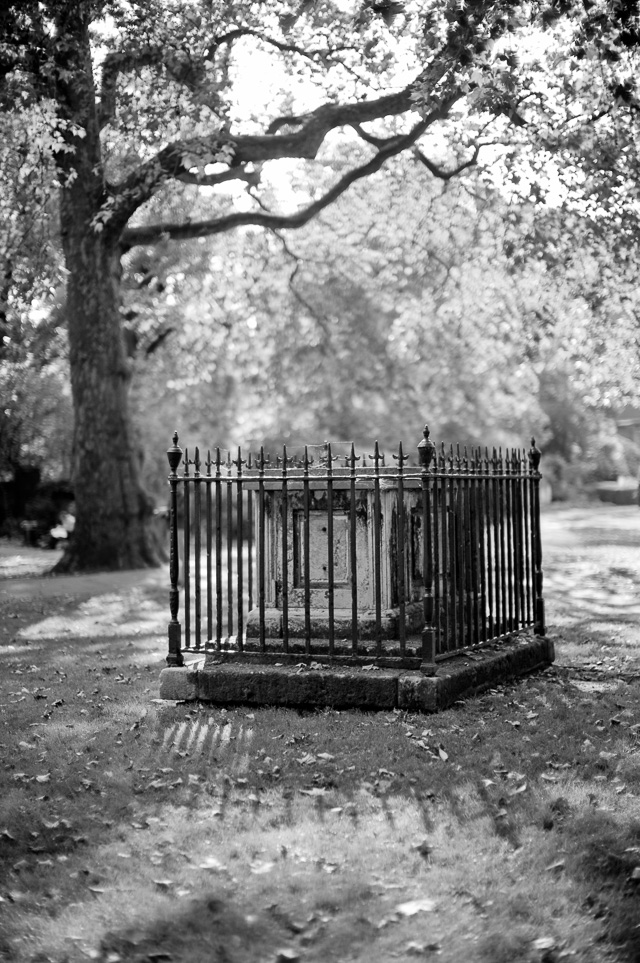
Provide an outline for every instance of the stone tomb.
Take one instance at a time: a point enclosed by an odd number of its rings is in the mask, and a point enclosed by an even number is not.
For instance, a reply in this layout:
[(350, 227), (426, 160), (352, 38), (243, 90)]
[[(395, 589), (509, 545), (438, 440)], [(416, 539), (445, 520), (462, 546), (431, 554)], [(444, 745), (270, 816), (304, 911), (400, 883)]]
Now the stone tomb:
[[(379, 581), (381, 638), (397, 640), (401, 585), (397, 468), (380, 468), (379, 482), (380, 519), (377, 528), (374, 522), (376, 495), (374, 468), (359, 468), (353, 488), (349, 469), (333, 469), (333, 562), (334, 636), (337, 643), (352, 644), (352, 590), (356, 592), (358, 639), (364, 641), (376, 638), (376, 589)], [(283, 636), (284, 537), (286, 541), (286, 575), (289, 637), (305, 637), (305, 580), (307, 564), (311, 638), (326, 639), (329, 631), (329, 534), (326, 468), (310, 469), (308, 476), (308, 557), (305, 551), (305, 496), (302, 470), (288, 469), (286, 497), (279, 470), (264, 471), (264, 632), (269, 640)], [(423, 622), (423, 606), (421, 481), (418, 476), (403, 477), (404, 525), (404, 595), (406, 633), (419, 632)], [(257, 554), (256, 596), (260, 585), (260, 501), (258, 480), (245, 477), (245, 487), (254, 491), (253, 521)], [(261, 607), (255, 604), (247, 619), (247, 648), (253, 648), (260, 635)], [(352, 537), (355, 543), (355, 574), (352, 570)], [(352, 536), (352, 497), (355, 501), (355, 524)]]

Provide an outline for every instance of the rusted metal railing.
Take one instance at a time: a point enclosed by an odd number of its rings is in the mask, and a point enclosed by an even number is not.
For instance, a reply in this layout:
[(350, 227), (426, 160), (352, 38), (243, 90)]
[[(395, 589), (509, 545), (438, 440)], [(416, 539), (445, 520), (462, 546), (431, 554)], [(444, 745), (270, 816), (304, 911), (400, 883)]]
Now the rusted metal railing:
[(372, 455), (357, 455), (353, 444), (308, 446), (293, 454), (285, 448), (274, 458), (261, 449), (257, 457), (217, 449), (202, 460), (198, 449), (181, 451), (176, 432), (168, 456), (170, 468), (170, 611), (168, 664), (184, 665), (184, 653), (213, 653), (214, 658), (283, 662), (369, 663), (416, 668), (433, 675), (440, 660), (530, 627), (538, 634), (545, 633), (539, 488), (540, 453), (532, 439), (531, 450), (436, 448), (425, 428), (417, 465), (410, 465), (401, 443), (389, 466), (376, 441)]

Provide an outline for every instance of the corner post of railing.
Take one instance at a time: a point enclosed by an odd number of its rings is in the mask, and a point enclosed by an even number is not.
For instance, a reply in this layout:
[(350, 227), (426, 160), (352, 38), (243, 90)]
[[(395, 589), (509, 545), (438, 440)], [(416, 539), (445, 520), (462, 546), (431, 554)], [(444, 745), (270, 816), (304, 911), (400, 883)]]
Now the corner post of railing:
[(545, 636), (546, 632), (545, 617), (545, 606), (543, 592), (542, 550), (541, 537), (539, 485), (541, 477), (539, 470), (541, 451), (536, 447), (535, 438), (531, 438), (531, 446), (528, 455), (531, 468), (532, 488), (532, 523), (534, 566), (534, 611), (535, 615), (534, 626), (535, 635)]
[(179, 590), (178, 586), (179, 574), (178, 527), (177, 493), (178, 479), (177, 469), (182, 458), (182, 450), (178, 445), (178, 434), (176, 430), (173, 435), (173, 446), (167, 450), (167, 456), (170, 468), (169, 480), (170, 488), (170, 561), (169, 565), (170, 585), (169, 599), (171, 620), (168, 625), (168, 652), (166, 661), (169, 666), (179, 667), (184, 665), (184, 660), (181, 649), (181, 626), (178, 619), (179, 605)]
[(431, 540), (428, 536), (431, 530), (430, 494), (429, 487), (429, 469), (437, 448), (429, 436), (429, 427), (425, 424), (423, 440), (417, 445), (421, 470), (423, 550), (423, 568), (424, 590), (423, 602), (424, 620), (421, 642), (421, 661), (420, 670), (423, 674), (432, 676), (436, 674), (435, 652), (436, 638), (433, 585), (433, 556)]

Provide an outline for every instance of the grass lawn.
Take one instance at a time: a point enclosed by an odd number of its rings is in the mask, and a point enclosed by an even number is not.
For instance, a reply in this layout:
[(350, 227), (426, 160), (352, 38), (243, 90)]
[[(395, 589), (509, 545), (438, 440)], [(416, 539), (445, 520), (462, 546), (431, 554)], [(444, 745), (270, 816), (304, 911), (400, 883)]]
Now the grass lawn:
[(499, 962), (640, 961), (640, 664), (626, 611), (571, 621), (560, 606), (570, 589), (560, 589), (556, 633), (559, 661), (571, 663), (467, 701), (437, 716), (238, 708), (226, 710), (158, 703), (158, 677), (165, 655), (166, 592), (158, 582), (88, 597), (64, 590), (72, 584), (60, 578), (60, 592), (44, 598), (0, 598), (0, 961), (31, 961), (178, 961), (186, 963), (426, 960)]

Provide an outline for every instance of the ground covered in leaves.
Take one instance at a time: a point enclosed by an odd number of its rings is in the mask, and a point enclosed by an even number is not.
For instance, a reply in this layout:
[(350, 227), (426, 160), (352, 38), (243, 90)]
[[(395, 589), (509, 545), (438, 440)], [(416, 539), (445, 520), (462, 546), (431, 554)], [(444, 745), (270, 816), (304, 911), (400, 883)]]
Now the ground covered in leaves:
[(26, 963), (174, 961), (178, 963), (274, 963), (281, 961), (437, 960), (500, 963), (571, 961), (632, 961), (640, 959), (640, 667), (637, 586), (640, 576), (640, 520), (636, 509), (590, 510), (554, 511), (544, 520), (550, 631), (556, 639), (558, 664), (550, 670), (457, 705), (436, 717), (402, 713), (308, 712), (240, 707), (227, 710), (158, 703), (157, 694), (166, 627), (164, 575), (93, 594), (90, 584), (61, 578), (40, 595), (27, 592), (22, 581), (0, 595), (0, 755), (0, 959)]

